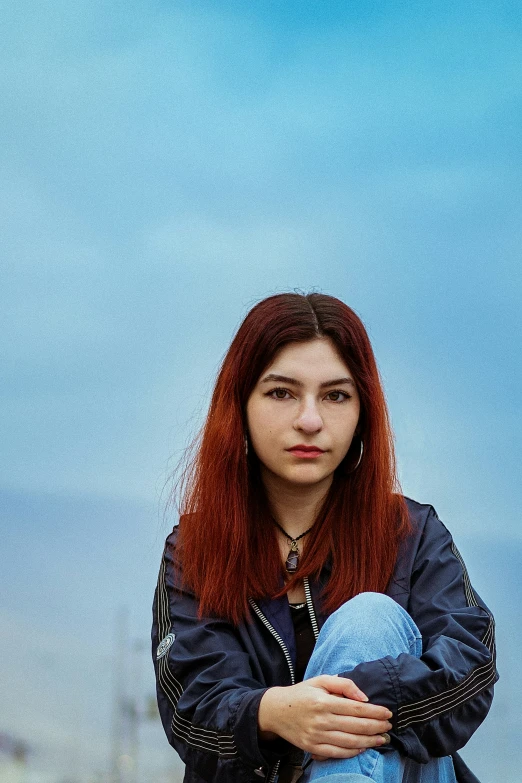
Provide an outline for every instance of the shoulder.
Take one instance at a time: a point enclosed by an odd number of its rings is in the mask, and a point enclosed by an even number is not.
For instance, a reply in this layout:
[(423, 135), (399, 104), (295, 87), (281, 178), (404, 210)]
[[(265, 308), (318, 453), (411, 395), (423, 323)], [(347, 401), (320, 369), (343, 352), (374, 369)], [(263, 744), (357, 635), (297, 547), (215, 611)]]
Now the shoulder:
[(179, 525), (177, 524), (166, 538), (163, 553), (163, 557), (167, 562), (171, 562), (179, 564), (180, 560), (180, 552), (181, 546)]
[(445, 532), (449, 536), (449, 532), (444, 524), (440, 519), (433, 505), (425, 503), (421, 503), (406, 496), (403, 496), (408, 513), (413, 535), (419, 536)]
[(179, 591), (183, 584), (183, 573), (181, 551), (182, 549), (179, 525), (177, 523), (171, 532), (166, 538), (162, 558), (162, 562), (160, 576), (163, 572), (166, 585), (169, 587), (176, 587)]
[(179, 524), (174, 526), (172, 532), (168, 536), (165, 543), (166, 548), (176, 549), (178, 544), (179, 534)]
[(432, 504), (425, 503), (421, 503), (407, 496), (403, 495), (411, 522), (415, 526), (424, 524), (427, 518), (431, 515), (436, 514), (435, 510)]
[(420, 503), (403, 495), (410, 521), (410, 530), (400, 542), (392, 580), (393, 590), (397, 590), (397, 584), (404, 591), (411, 591), (413, 583), (422, 574), (432, 579), (434, 584), (443, 581), (448, 583), (455, 579), (460, 579), (462, 575), (462, 563), (454, 544), (452, 536), (445, 525), (440, 519), (433, 505), (426, 503)]
[(177, 553), (180, 558), (183, 548), (183, 534), (198, 524), (198, 513), (190, 513), (188, 514), (182, 514), (179, 518), (178, 522), (174, 526), (171, 533), (168, 536), (165, 543), (165, 549)]
[(414, 558), (419, 552), (425, 553), (442, 548), (451, 547), (453, 542), (451, 534), (446, 526), (441, 520), (432, 504), (418, 502), (403, 495), (407, 508), (411, 527), (409, 533), (400, 544), (400, 558)]
[(177, 524), (175, 524), (171, 532), (166, 538), (163, 553), (163, 558), (167, 571), (172, 571), (176, 576), (176, 580), (182, 581), (181, 576), (183, 569), (183, 534), (184, 526), (195, 521), (197, 516), (196, 514), (188, 514), (181, 516)]

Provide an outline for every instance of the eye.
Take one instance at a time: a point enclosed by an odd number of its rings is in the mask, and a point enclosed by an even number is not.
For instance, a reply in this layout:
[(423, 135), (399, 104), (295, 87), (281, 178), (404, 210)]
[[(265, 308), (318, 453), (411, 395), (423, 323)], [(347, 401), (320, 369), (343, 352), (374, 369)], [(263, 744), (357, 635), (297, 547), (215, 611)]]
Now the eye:
[(285, 395), (290, 395), (287, 389), (283, 388), (276, 388), (266, 393), (266, 397), (267, 395), (273, 399), (281, 400), (288, 399)]
[(326, 397), (331, 399), (334, 402), (339, 402), (341, 403), (351, 399), (351, 395), (343, 391), (335, 390), (328, 393)]

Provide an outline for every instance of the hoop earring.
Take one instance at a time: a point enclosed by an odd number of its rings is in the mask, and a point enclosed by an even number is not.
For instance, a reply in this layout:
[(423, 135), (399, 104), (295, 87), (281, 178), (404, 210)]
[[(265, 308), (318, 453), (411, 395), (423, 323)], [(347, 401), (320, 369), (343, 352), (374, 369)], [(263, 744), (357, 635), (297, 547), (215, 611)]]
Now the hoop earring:
[(248, 439), (246, 435), (245, 434), (244, 439), (245, 455), (248, 456)]
[(360, 442), (360, 452), (359, 457), (356, 464), (355, 465), (351, 470), (346, 471), (347, 474), (353, 473), (359, 466), (362, 460), (364, 448), (363, 441), (361, 437)]

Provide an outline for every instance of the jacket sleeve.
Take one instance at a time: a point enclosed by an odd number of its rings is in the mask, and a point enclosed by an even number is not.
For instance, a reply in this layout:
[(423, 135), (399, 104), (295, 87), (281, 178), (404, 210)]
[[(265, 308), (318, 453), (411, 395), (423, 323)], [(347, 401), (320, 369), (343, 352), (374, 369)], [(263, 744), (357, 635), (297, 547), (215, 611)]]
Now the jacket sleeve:
[(391, 737), (392, 745), (405, 755), (421, 763), (426, 763), (433, 757), (450, 755), (465, 745), (487, 714), (493, 697), (493, 686), (498, 678), (495, 665), (494, 620), (489, 610), (472, 587), (463, 561), (448, 531), (430, 507), (413, 565), (408, 610), (422, 634), (423, 652), (420, 659), (405, 653), (396, 658), (388, 657), (359, 665), (345, 676), (354, 680), (372, 702), (388, 707), (393, 712)]
[(258, 741), (257, 720), (258, 706), (267, 687), (253, 677), (248, 653), (241, 644), (237, 631), (232, 625), (218, 618), (197, 618), (198, 604), (193, 594), (181, 588), (181, 574), (173, 545), (175, 533), (169, 536), (163, 555), (153, 606), (152, 651), (156, 676), (158, 707), (168, 740), (188, 767), (205, 781), (219, 780), (228, 783), (251, 779), (255, 769), (272, 765), (282, 755), (277, 743), (263, 743)]

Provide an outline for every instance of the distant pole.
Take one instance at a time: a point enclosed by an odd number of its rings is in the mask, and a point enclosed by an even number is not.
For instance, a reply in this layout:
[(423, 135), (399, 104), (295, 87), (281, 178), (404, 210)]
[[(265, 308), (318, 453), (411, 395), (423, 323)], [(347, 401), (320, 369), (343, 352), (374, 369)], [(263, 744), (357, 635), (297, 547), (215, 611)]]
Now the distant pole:
[(131, 783), (139, 783), (139, 733), (140, 723), (144, 716), (142, 709), (142, 653), (145, 646), (142, 641), (136, 640), (133, 645), (132, 671), (131, 675), (133, 688), (133, 697), (129, 704), (129, 754), (133, 762)]
[(126, 607), (120, 607), (116, 613), (115, 621), (113, 671), (113, 719), (111, 748), (110, 775), (111, 783), (123, 783), (121, 756), (123, 751), (123, 736), (124, 732), (123, 719), (125, 696), (125, 686), (128, 631), (128, 611)]

